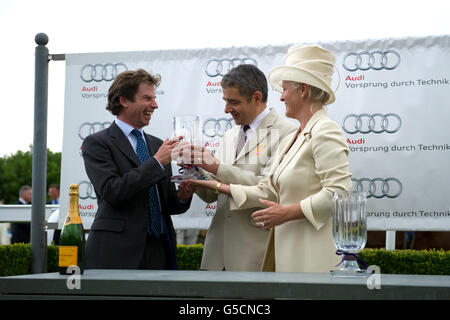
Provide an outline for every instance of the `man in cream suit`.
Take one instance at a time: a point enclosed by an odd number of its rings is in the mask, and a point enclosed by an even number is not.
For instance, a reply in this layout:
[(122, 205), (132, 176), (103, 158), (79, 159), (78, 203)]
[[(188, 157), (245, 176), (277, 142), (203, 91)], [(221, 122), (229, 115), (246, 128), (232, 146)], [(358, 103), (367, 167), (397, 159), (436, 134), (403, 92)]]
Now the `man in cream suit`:
[[(225, 104), (225, 113), (229, 113), (233, 118), (236, 125), (225, 133), (222, 143), (217, 153), (217, 158), (203, 148), (200, 155), (203, 160), (198, 166), (212, 174), (218, 182), (216, 189), (220, 188), (220, 183), (229, 184), (255, 185), (268, 173), (272, 164), (272, 156), (275, 152), (281, 139), (289, 133), (296, 129), (296, 125), (266, 106), (268, 87), (266, 78), (262, 71), (253, 65), (239, 65), (224, 76), (221, 82)], [(202, 260), (201, 269), (218, 271), (222, 270), (235, 271), (260, 271), (269, 234), (268, 230), (262, 230), (252, 221), (251, 214), (260, 208), (251, 208), (243, 210), (229, 211), (229, 196), (210, 190), (198, 189), (197, 194), (206, 202), (212, 202), (217, 201), (216, 212), (206, 237)], [(193, 152), (193, 157), (197, 157), (198, 153)]]

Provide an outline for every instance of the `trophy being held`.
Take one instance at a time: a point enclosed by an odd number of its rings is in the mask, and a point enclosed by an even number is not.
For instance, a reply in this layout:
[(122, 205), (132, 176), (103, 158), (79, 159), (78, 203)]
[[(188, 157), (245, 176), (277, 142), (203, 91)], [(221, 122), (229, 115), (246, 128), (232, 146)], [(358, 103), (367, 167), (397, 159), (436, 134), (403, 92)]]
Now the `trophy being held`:
[(183, 143), (181, 145), (188, 146), (187, 150), (185, 147), (177, 159), (177, 164), (181, 166), (179, 170), (180, 175), (172, 176), (171, 181), (180, 183), (183, 180), (203, 180), (207, 178), (200, 173), (196, 164), (201, 163), (201, 158), (198, 163), (191, 160), (190, 147), (194, 145), (200, 146), (202, 143), (202, 137), (199, 117), (194, 115), (183, 115), (174, 117), (174, 136), (183, 136), (182, 140), (179, 141)]

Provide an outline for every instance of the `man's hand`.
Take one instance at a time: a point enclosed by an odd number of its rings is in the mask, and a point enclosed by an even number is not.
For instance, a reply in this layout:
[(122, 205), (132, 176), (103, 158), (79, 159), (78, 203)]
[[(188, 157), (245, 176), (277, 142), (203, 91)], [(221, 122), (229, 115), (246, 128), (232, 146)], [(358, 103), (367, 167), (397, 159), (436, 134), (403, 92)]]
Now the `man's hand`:
[(202, 150), (197, 152), (197, 154), (194, 154), (194, 157), (201, 158), (199, 157), (201, 154), (202, 163), (198, 166), (209, 172), (215, 175), (217, 174), (218, 169), (220, 165), (220, 161), (208, 150), (204, 147), (202, 147)]
[(178, 156), (178, 165), (185, 167), (189, 167), (196, 166), (216, 175), (221, 162), (208, 150), (202, 146), (198, 146), (187, 144), (181, 144), (175, 149), (174, 153)]
[(195, 187), (189, 184), (180, 184), (178, 188), (178, 198), (181, 200), (185, 201), (189, 199), (193, 195), (195, 191)]
[(179, 140), (180, 140), (184, 137), (181, 136), (170, 139), (166, 139), (160, 147), (154, 156), (160, 163), (164, 166), (170, 163), (172, 159), (172, 154), (174, 149), (177, 145)]

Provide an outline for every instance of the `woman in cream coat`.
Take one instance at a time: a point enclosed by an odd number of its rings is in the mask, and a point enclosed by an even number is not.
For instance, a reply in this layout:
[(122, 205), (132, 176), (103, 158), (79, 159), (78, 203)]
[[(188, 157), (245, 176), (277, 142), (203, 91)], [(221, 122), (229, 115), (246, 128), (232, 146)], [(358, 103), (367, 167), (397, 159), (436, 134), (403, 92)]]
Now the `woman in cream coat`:
[(316, 45), (312, 46), (295, 46), (289, 49), (284, 64), (273, 69), (269, 74), (269, 82), (278, 90), (282, 92), (281, 99), (286, 105), (286, 116), (297, 120), (301, 123), (298, 130), (284, 138), (278, 148), (276, 159), (269, 174), (255, 186), (225, 185), (212, 181), (189, 182), (198, 187), (205, 187), (231, 195), (230, 209), (241, 209), (258, 206), (261, 202), (267, 208), (254, 212), (252, 216), (255, 222), (265, 229), (271, 229), (262, 271), (299, 272), (328, 272), (338, 262), (332, 236), (331, 219), (331, 199), (333, 191), (342, 190), (351, 191), (351, 175), (348, 169), (348, 147), (340, 127), (327, 116), (323, 106), (334, 102), (335, 96), (330, 87), (335, 60), (334, 54)]

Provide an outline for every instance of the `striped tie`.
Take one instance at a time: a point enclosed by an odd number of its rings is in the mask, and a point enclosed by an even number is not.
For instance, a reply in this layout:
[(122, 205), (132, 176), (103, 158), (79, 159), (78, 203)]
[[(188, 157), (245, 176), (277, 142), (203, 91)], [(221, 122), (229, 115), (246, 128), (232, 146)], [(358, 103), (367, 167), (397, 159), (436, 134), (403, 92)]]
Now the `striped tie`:
[(236, 151), (236, 157), (237, 157), (242, 149), (246, 142), (246, 131), (251, 127), (248, 125), (246, 125), (242, 127), (242, 128), (239, 132), (238, 141)]
[[(148, 232), (155, 236), (159, 238), (161, 231), (161, 212), (159, 203), (158, 198), (156, 185), (152, 185), (149, 189), (150, 220), (148, 228)], [(141, 132), (136, 129), (132, 129), (132, 134), (137, 138), (136, 153), (138, 158), (141, 163), (150, 158), (149, 153), (142, 136)]]

